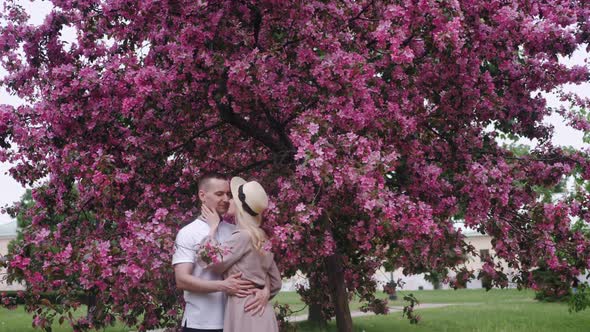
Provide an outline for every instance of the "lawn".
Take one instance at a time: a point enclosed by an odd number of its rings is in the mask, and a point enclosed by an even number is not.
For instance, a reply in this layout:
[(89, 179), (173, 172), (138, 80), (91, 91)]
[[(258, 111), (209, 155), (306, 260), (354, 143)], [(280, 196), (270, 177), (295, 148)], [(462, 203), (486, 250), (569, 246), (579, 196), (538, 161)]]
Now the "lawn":
[[(503, 290), (492, 290), (488, 292), (481, 290), (439, 290), (431, 291), (398, 292), (401, 299), (405, 293), (413, 293), (422, 303), (445, 303), (454, 305), (442, 308), (426, 309), (418, 309), (417, 313), (423, 318), (418, 325), (412, 325), (398, 312), (393, 312), (386, 316), (373, 316), (354, 319), (355, 331), (377, 332), (386, 331), (402, 331), (419, 332), (434, 331), (438, 332), (447, 331), (507, 332), (530, 331), (538, 332), (569, 331), (590, 331), (590, 310), (570, 315), (566, 304), (558, 303), (540, 303), (533, 300), (533, 291)], [(0, 332), (25, 331), (40, 331), (31, 328), (31, 316), (20, 307), (15, 310), (0, 309)], [(307, 310), (295, 292), (281, 292), (275, 300), (288, 304), (294, 309), (304, 309), (295, 315), (306, 314)], [(309, 332), (316, 331), (304, 322), (297, 325), (297, 332)], [(114, 327), (106, 329), (107, 332), (120, 332), (133, 330), (119, 324)], [(72, 330), (67, 326), (55, 324), (53, 330), (59, 332)], [(390, 301), (390, 306), (404, 306), (404, 300)], [(357, 310), (359, 302), (351, 301), (351, 310)], [(335, 323), (331, 322), (327, 331), (336, 331)], [(379, 297), (386, 297), (383, 293)], [(78, 314), (83, 314), (82, 309)]]
[[(26, 312), (25, 311), (23, 306), (19, 306), (17, 309), (11, 310), (0, 308), (0, 332), (39, 332), (43, 330), (32, 328), (32, 315)], [(111, 332), (126, 332), (132, 330), (120, 323), (119, 323), (114, 326), (100, 331)], [(64, 332), (72, 330), (67, 322), (60, 326), (57, 322), (52, 325), (52, 332)], [(75, 316), (80, 316), (85, 314), (86, 309), (76, 311)]]
[[(390, 306), (404, 306), (403, 296), (406, 294), (414, 294), (420, 302), (425, 303), (482, 303), (487, 304), (496, 303), (519, 302), (532, 302), (534, 297), (534, 292), (530, 290), (519, 291), (515, 289), (493, 289), (487, 292), (481, 289), (464, 289), (460, 290), (437, 290), (433, 291), (429, 290), (417, 291), (402, 291), (398, 292), (398, 300), (393, 301), (389, 301)], [(296, 292), (281, 292), (275, 300), (283, 304), (289, 304), (292, 310), (297, 311), (305, 307)], [(351, 310), (358, 310), (361, 305), (355, 298), (350, 304)], [(384, 293), (378, 292), (377, 296), (383, 299), (387, 297)], [(296, 315), (306, 313), (306, 309)]]
[[(590, 331), (590, 316), (589, 312), (573, 314), (569, 314), (565, 306), (557, 304), (526, 303), (528, 304), (495, 304), (471, 306), (455, 306), (436, 309), (430, 309), (418, 310), (422, 320), (418, 325), (410, 325), (406, 319), (402, 318), (400, 313), (392, 313), (386, 316), (377, 316), (358, 318), (354, 319), (355, 331), (375, 332), (379, 331), (440, 332), (452, 331), (503, 332), (517, 332), (532, 331), (537, 332)], [(307, 324), (301, 324), (296, 331), (303, 332), (318, 331), (310, 328)], [(328, 331), (336, 331), (335, 324), (331, 322)]]
[[(567, 305), (562, 303), (540, 303), (533, 300), (534, 295), (533, 291), (503, 290), (494, 289), (488, 292), (484, 290), (449, 290), (427, 291), (399, 292), (400, 298), (405, 294), (412, 293), (423, 303), (447, 303), (455, 305), (442, 308), (416, 310), (422, 319), (418, 325), (410, 325), (407, 319), (403, 318), (400, 312), (393, 312), (386, 316), (363, 317), (354, 319), (355, 331), (412, 331), (419, 332), (434, 331), (438, 332), (447, 331), (508, 332), (529, 331), (539, 332), (568, 331), (590, 331), (590, 311), (573, 314), (569, 314)], [(288, 293), (281, 293), (278, 298), (280, 302), (289, 304), (296, 308), (303, 308), (296, 299), (296, 294)], [(317, 331), (304, 323), (298, 325), (297, 331), (302, 332)], [(404, 306), (403, 300), (390, 301), (390, 306)], [(331, 322), (327, 331), (336, 331), (335, 323)], [(354, 300), (351, 304), (351, 311), (360, 305)], [(305, 310), (298, 314), (304, 314)]]

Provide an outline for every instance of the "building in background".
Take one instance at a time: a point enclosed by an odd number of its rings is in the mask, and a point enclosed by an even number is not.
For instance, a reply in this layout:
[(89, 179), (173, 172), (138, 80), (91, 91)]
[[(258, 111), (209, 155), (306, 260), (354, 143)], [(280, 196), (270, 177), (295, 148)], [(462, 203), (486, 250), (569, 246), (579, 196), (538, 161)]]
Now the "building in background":
[[(488, 257), (494, 254), (491, 242), (491, 237), (469, 229), (462, 228), (460, 224), (462, 231), (466, 238), (466, 242), (474, 247), (479, 256), (469, 256), (465, 265), (468, 269), (473, 270), (476, 276), (483, 267), (482, 257)], [(425, 274), (409, 275), (404, 275), (401, 268), (391, 272), (387, 272), (382, 268), (375, 276), (381, 286), (391, 280), (398, 281), (396, 280), (401, 279), (403, 287), (401, 290), (431, 290), (435, 288), (433, 284), (425, 279)], [(466, 288), (472, 289), (485, 288), (481, 280), (473, 279), (467, 283)], [(449, 289), (450, 285), (442, 283), (440, 286), (441, 289)], [(505, 270), (508, 275), (512, 272), (506, 264)], [(452, 273), (449, 275), (452, 277)]]
[[(476, 277), (483, 267), (483, 258), (496, 255), (491, 242), (491, 236), (466, 228), (460, 223), (455, 226), (461, 229), (466, 238), (466, 242), (474, 247), (479, 256), (469, 256), (465, 265), (468, 269), (473, 270)], [(391, 280), (397, 281), (400, 278), (404, 287), (400, 290), (430, 290), (434, 289), (434, 285), (425, 279), (423, 274), (404, 276), (402, 269), (398, 269), (392, 273), (381, 269), (375, 276), (381, 286)], [(495, 261), (500, 262), (508, 278), (508, 288), (515, 288), (516, 284), (509, 281), (518, 271), (509, 267), (505, 261), (496, 259)], [(471, 289), (486, 288), (480, 279), (473, 279), (467, 283), (466, 288)], [(581, 274), (577, 279), (582, 282), (590, 282), (590, 274)], [(452, 286), (443, 283), (440, 288), (443, 289), (448, 289)], [(448, 274), (453, 277), (452, 273)]]
[[(475, 250), (481, 257), (475, 256), (470, 256), (465, 264), (468, 269), (474, 270), (476, 276), (483, 266), (482, 257), (493, 255), (494, 253), (491, 242), (491, 237), (463, 227), (460, 223), (457, 227), (462, 228), (462, 232), (466, 237), (466, 242), (474, 246)], [(380, 290), (384, 284), (392, 280), (396, 281), (400, 278), (404, 287), (399, 290), (420, 290), (418, 289), (430, 290), (434, 289), (434, 285), (430, 282), (426, 280), (424, 274), (410, 275), (404, 275), (401, 268), (393, 272), (387, 272), (383, 268), (378, 271), (374, 277), (378, 282)], [(299, 274), (289, 279), (283, 280), (283, 291), (292, 291), (296, 290), (297, 285), (302, 285), (307, 286), (307, 280), (303, 274)], [(477, 279), (468, 281), (467, 288), (472, 289), (483, 288), (482, 281)], [(506, 264), (504, 267), (507, 274), (509, 274), (513, 271)], [(441, 289), (449, 289), (450, 285), (442, 283), (440, 286)]]
[[(17, 224), (15, 220), (5, 223), (0, 223), (0, 258), (7, 254), (8, 250), (8, 246), (9, 242), (16, 238), (17, 234)], [(8, 285), (5, 280), (6, 278), (6, 270), (0, 267), (0, 291), (15, 290), (21, 290), (25, 288), (21, 285), (17, 284)]]

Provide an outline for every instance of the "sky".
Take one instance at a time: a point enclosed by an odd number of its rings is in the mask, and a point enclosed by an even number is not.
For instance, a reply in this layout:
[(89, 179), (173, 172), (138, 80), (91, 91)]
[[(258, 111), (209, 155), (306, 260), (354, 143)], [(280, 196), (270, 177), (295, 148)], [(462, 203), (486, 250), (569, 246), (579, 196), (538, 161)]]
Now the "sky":
[[(556, 145), (565, 146), (571, 146), (578, 149), (590, 147), (590, 145), (583, 143), (583, 133), (568, 127), (563, 119), (558, 115), (554, 115), (548, 118), (544, 121), (551, 124), (555, 127), (554, 137), (552, 142)], [(7, 163), (0, 163), (0, 208), (10, 205), (14, 202), (18, 201), (24, 193), (26, 189), (13, 179), (7, 173), (11, 165)], [(46, 1), (38, 1), (32, 2), (28, 0), (20, 0), (19, 2), (27, 11), (31, 16), (29, 22), (35, 24), (41, 24), (45, 16), (51, 9), (51, 5)], [(578, 65), (587, 65), (590, 54), (583, 50), (578, 50), (569, 58), (560, 59), (563, 63), (569, 66)], [(5, 104), (17, 105), (22, 102), (15, 96), (9, 95), (4, 89), (0, 88), (0, 104)], [(573, 86), (566, 86), (567, 90), (578, 93), (583, 96), (590, 97), (590, 83)], [(555, 96), (547, 95), (548, 106), (558, 107), (559, 102)], [(73, 31), (67, 31), (62, 35), (65, 40), (73, 40), (74, 36)], [(0, 224), (8, 222), (12, 219), (6, 214), (0, 213)], [(537, 143), (522, 139), (521, 143), (534, 146)], [(7, 73), (0, 67), (0, 77)], [(0, 0), (0, 4), (4, 4), (4, 0)]]

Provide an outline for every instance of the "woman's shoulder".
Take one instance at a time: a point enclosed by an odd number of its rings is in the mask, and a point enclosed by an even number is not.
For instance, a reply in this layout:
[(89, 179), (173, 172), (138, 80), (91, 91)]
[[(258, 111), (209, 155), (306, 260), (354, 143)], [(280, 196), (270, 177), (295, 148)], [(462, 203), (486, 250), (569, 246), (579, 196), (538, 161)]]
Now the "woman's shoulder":
[(236, 227), (231, 236), (236, 241), (241, 242), (245, 242), (250, 241), (250, 236), (248, 232), (242, 229), (240, 229)]

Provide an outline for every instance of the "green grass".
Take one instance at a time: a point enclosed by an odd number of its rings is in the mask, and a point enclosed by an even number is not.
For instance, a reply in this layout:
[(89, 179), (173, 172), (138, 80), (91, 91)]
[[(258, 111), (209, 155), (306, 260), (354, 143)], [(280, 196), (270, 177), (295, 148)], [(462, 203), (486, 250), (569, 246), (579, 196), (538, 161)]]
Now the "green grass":
[[(412, 325), (397, 311), (385, 316), (373, 316), (354, 319), (355, 331), (377, 332), (386, 331), (400, 331), (419, 332), (432, 331), (441, 332), (445, 331), (510, 332), (590, 331), (590, 310), (573, 314), (569, 314), (567, 304), (561, 303), (540, 303), (533, 300), (534, 295), (533, 291), (503, 290), (494, 289), (488, 292), (484, 290), (450, 290), (399, 292), (398, 297), (402, 299), (404, 294), (412, 293), (423, 303), (449, 303), (455, 305), (442, 308), (420, 309), (415, 310), (422, 319), (418, 325)], [(31, 328), (32, 317), (20, 307), (15, 310), (0, 309), (0, 332), (40, 331)], [(289, 305), (294, 309), (306, 308), (295, 292), (281, 292), (275, 300)], [(117, 323), (116, 326), (103, 330), (109, 332), (120, 332), (134, 330)], [(316, 331), (306, 323), (298, 323), (297, 332), (309, 332)], [(70, 331), (69, 325), (54, 324), (53, 331), (61, 332)], [(404, 306), (404, 300), (390, 301), (390, 306)], [(335, 321), (331, 321), (327, 331), (336, 331)], [(351, 301), (351, 311), (359, 307), (358, 301)], [(294, 315), (303, 315), (307, 313), (306, 309)], [(83, 315), (86, 310), (78, 310), (77, 315)], [(380, 293), (379, 297), (384, 298), (385, 294)]]
[[(403, 296), (407, 294), (414, 294), (420, 302), (427, 303), (481, 303), (488, 304), (514, 302), (533, 302), (534, 295), (534, 291), (530, 290), (524, 290), (520, 291), (516, 289), (492, 289), (488, 292), (483, 289), (460, 289), (458, 290), (435, 290), (413, 291), (402, 291), (398, 292), (398, 300), (391, 301), (392, 305), (403, 305)], [(386, 298), (382, 292), (380, 298)]]
[[(521, 291), (514, 289), (493, 289), (487, 292), (481, 289), (462, 289), (460, 290), (435, 290), (413, 291), (399, 291), (397, 300), (388, 302), (390, 306), (403, 306), (407, 303), (403, 300), (403, 296), (409, 294), (414, 294), (421, 303), (484, 303), (488, 304), (493, 303), (504, 303), (513, 301), (518, 302), (533, 302), (534, 292), (530, 290), (525, 290)], [(273, 302), (277, 301), (283, 304), (288, 304), (292, 310), (297, 311), (303, 309), (305, 306), (296, 292), (280, 292)], [(350, 304), (351, 310), (358, 310), (361, 305), (355, 298)], [(382, 292), (378, 292), (377, 297), (384, 299), (388, 296)], [(298, 314), (305, 314), (307, 309)]]
[[(32, 328), (32, 314), (26, 313), (23, 306), (18, 306), (15, 310), (9, 310), (4, 308), (0, 308), (0, 332), (38, 332), (43, 330)], [(58, 325), (57, 318), (52, 326), (52, 332), (61, 332), (72, 331), (72, 329), (66, 320), (63, 325)], [(110, 327), (99, 331), (112, 332), (122, 332), (130, 331), (131, 329), (118, 322), (114, 327)], [(86, 311), (85, 307), (79, 310), (74, 315), (78, 317), (84, 315)]]
[[(462, 331), (485, 332), (519, 332), (532, 331), (537, 332), (590, 331), (590, 315), (587, 313), (569, 314), (565, 306), (557, 304), (545, 304), (531, 303), (524, 305), (490, 305), (473, 307), (458, 306), (435, 309), (418, 310), (422, 319), (418, 325), (410, 325), (406, 319), (401, 317), (401, 313), (392, 313), (386, 316), (377, 316), (358, 318), (354, 319), (355, 331), (375, 332), (380, 331), (439, 332)], [(297, 332), (309, 332), (318, 330), (310, 328), (308, 324), (302, 324), (298, 326)], [(331, 322), (327, 331), (336, 331), (335, 323)]]
[[(412, 293), (423, 303), (451, 303), (455, 305), (442, 308), (424, 309), (416, 309), (417, 314), (422, 318), (418, 325), (410, 325), (408, 320), (402, 317), (401, 312), (393, 312), (385, 316), (375, 316), (358, 318), (354, 319), (355, 331), (375, 332), (380, 331), (413, 331), (417, 332), (432, 331), (440, 332), (445, 331), (509, 332), (516, 331), (552, 332), (557, 331), (590, 331), (590, 311), (570, 314), (566, 303), (540, 303), (533, 300), (534, 295), (533, 291), (503, 290), (494, 289), (488, 292), (484, 290), (451, 290), (398, 292), (401, 299), (403, 294)], [(298, 307), (303, 307), (297, 301), (297, 295), (292, 293), (280, 293), (278, 299), (282, 302)], [(317, 331), (305, 323), (299, 323), (296, 331), (303, 332)], [(390, 306), (404, 306), (403, 300), (390, 301)], [(336, 331), (335, 322), (329, 322), (328, 331)], [(359, 305), (354, 300), (351, 304), (351, 310)], [(296, 315), (306, 314), (305, 310)]]

